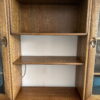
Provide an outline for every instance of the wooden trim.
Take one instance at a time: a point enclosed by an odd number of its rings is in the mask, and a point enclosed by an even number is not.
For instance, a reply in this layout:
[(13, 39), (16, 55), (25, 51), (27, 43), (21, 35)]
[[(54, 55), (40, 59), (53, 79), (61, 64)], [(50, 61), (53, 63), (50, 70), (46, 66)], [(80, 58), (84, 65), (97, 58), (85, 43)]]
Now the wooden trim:
[(92, 95), (86, 100), (100, 100), (100, 95)]
[[(87, 80), (86, 93), (86, 100), (98, 100), (92, 96), (92, 90), (93, 82), (94, 72), (95, 58), (96, 52), (96, 48), (92, 48), (90, 44), (89, 45), (89, 51), (88, 66)], [(98, 14), (99, 16), (100, 4), (100, 0), (93, 0), (92, 7), (93, 5), (92, 9), (92, 13), (91, 26), (91, 32), (89, 41), (91, 41), (94, 36), (95, 39), (98, 31), (98, 24), (99, 18)]]
[(4, 98), (6, 99), (6, 97), (5, 96), (9, 97), (11, 100), (12, 100), (12, 84), (11, 79), (12, 81), (11, 77), (12, 79), (11, 74), (10, 58), (9, 60), (10, 57), (9, 52), (10, 54), (9, 49), (9, 35), (8, 37), (9, 33), (9, 26), (8, 22), (9, 24), (8, 17), (8, 8), (9, 10), (8, 4), (8, 0), (1, 0), (0, 3), (0, 23), (1, 21), (0, 26), (1, 24), (0, 29), (0, 34), (1, 32), (0, 37), (1, 38), (6, 37), (7, 39), (7, 47), (3, 47), (2, 45), (2, 51), (3, 63), (4, 77), (5, 90), (5, 94), (7, 95), (2, 95), (4, 97), (2, 98), (0, 94), (0, 100)]
[(13, 35), (54, 35), (63, 36), (61, 35), (68, 36), (86, 36), (88, 34), (86, 33), (10, 33)]
[(84, 80), (84, 85), (83, 96), (83, 100), (86, 100), (86, 91), (87, 87), (86, 89), (87, 85), (87, 80), (88, 66), (88, 61), (89, 53), (89, 49), (90, 41), (89, 40), (91, 32), (91, 25), (92, 11), (92, 6), (93, 0), (88, 0), (87, 14), (87, 19), (86, 23), (87, 21), (86, 26), (86, 31), (88, 34), (86, 42), (86, 53), (85, 66)]
[(22, 70), (20, 66), (21, 65), (15, 65), (12, 63), (16, 60), (15, 59), (19, 58), (19, 57), (21, 54), (20, 40), (20, 36), (12, 36), (10, 33), (12, 31), (20, 32), (18, 31), (20, 31), (19, 20), (20, 11), (19, 10), (19, 5), (16, 0), (8, 0), (9, 5), (9, 44), (10, 58), (9, 57), (10, 61), (11, 69), (12, 85), (12, 100), (16, 100), (15, 99), (19, 92), (21, 88), (22, 84)]
[(94, 73), (94, 75), (98, 75), (99, 77), (100, 73)]
[(82, 9), (85, 10), (85, 14), (84, 11), (82, 14), (84, 15), (81, 15), (86, 22), (82, 22), (84, 23), (81, 25), (85, 25), (80, 27), (82, 27), (82, 31), (84, 28), (87, 34), (87, 37), (78, 37), (78, 49), (77, 54), (84, 63), (85, 61), (85, 63), (82, 67), (78, 68), (77, 66), (76, 71), (76, 86), (80, 94), (82, 100), (86, 100), (85, 97), (86, 91), (86, 87), (87, 81), (86, 83), (87, 74), (87, 70), (88, 56), (89, 42), (90, 28), (91, 22), (91, 18), (92, 4), (92, 0), (85, 0), (84, 3), (84, 5)]

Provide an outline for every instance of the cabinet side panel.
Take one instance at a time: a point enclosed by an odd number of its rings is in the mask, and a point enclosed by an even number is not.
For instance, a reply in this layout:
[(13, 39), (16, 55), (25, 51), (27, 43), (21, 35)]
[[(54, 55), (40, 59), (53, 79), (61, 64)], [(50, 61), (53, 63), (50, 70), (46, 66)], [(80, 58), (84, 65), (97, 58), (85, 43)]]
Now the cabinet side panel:
[[(91, 14), (92, 4), (92, 0), (87, 0), (89, 1), (85, 0), (87, 2), (85, 2), (83, 7), (84, 9), (84, 11), (82, 15), (80, 16), (84, 16), (81, 18), (86, 19), (83, 21), (86, 21), (86, 25), (85, 23), (81, 24), (84, 25), (80, 27), (82, 28), (83, 26), (83, 30), (84, 28), (87, 34), (88, 32), (88, 36), (86, 37), (79, 37), (78, 40), (78, 49), (77, 54), (85, 64), (81, 67), (79, 69), (77, 66), (76, 71), (76, 86), (81, 96), (82, 100), (85, 100), (85, 96), (86, 82), (87, 67), (88, 57), (89, 40), (90, 28)], [(84, 18), (85, 17), (87, 18)]]
[(10, 53), (11, 59), (10, 57), (11, 61), (11, 67), (12, 81), (12, 85), (13, 95), (13, 99), (15, 99), (21, 87), (22, 83), (21, 75), (23, 74), (21, 74), (22, 70), (20, 66), (21, 65), (14, 65), (13, 63), (17, 58), (18, 60), (18, 58), (20, 55), (20, 37), (16, 37), (18, 36), (14, 37), (16, 36), (12, 37), (14, 36), (10, 36)]
[(17, 1), (15, 0), (10, 0), (9, 5), (10, 5), (9, 9), (10, 7), (9, 19), (10, 17), (10, 25), (8, 26), (11, 26), (9, 34), (10, 48), (10, 59), (11, 63), (10, 61), (11, 67), (12, 81), (13, 98), (13, 100), (15, 99), (18, 94), (18, 93), (20, 90), (22, 83), (22, 73), (21, 75), (22, 70), (20, 66), (21, 65), (14, 65), (13, 62), (17, 59), (19, 58), (21, 50), (20, 49), (20, 36), (17, 36), (11, 35), (11, 32), (19, 32), (20, 30), (20, 23), (19, 25), (20, 21), (19, 23), (20, 13), (20, 9)]
[(86, 56), (86, 41), (87, 41), (86, 37), (84, 38), (79, 37), (78, 42), (78, 55), (85, 64), (85, 65), (84, 65), (80, 67), (76, 67), (76, 86), (81, 96), (81, 98), (83, 98), (84, 90), (85, 86), (84, 88), (85, 77), (86, 71), (86, 64), (85, 60)]

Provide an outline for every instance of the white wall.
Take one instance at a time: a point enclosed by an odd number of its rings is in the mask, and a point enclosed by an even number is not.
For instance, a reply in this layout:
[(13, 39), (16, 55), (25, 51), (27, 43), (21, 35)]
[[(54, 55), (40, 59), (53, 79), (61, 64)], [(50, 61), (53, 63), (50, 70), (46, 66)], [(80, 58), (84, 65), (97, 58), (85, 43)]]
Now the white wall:
[[(22, 55), (34, 56), (76, 56), (77, 48), (77, 37), (75, 36), (21, 36), (21, 49)], [(23, 86), (75, 86), (75, 66), (63, 65), (27, 65), (27, 71), (25, 77), (24, 77), (22, 82), (23, 84)], [(24, 71), (24, 64), (23, 66), (23, 73)]]

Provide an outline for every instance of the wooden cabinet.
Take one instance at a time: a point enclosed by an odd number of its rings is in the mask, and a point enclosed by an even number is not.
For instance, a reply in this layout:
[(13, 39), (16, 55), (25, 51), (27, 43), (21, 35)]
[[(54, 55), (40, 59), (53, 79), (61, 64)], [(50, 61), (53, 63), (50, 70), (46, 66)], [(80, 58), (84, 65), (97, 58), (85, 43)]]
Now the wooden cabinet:
[[(96, 100), (99, 100), (99, 88), (99, 84), (96, 83), (100, 81), (99, 75), (100, 77), (99, 68), (99, 52), (100, 46), (99, 48), (100, 43), (99, 38), (100, 40), (100, 35), (98, 31), (99, 21), (99, 10), (100, 0), (0, 0), (0, 5), (1, 10), (0, 19), (1, 25), (0, 29), (1, 37), (6, 37), (7, 41), (7, 46), (2, 47), (3, 50), (2, 55), (3, 53), (3, 58), (4, 66), (3, 64), (4, 73), (5, 93), (9, 98), (11, 100), (89, 100), (94, 100), (93, 98), (95, 98), (94, 94), (98, 94), (96, 97), (98, 97)], [(75, 65), (76, 67), (76, 83), (75, 87), (23, 87), (22, 84), (22, 65), (25, 64), (48, 65)], [(20, 36), (22, 35), (41, 36), (45, 35), (52, 36), (76, 36), (78, 37), (77, 48), (77, 56), (22, 56), (21, 53), (21, 41)], [(97, 47), (94, 46), (97, 41)], [(95, 73), (94, 70), (94, 65), (95, 67)], [(96, 62), (95, 64), (95, 60), (96, 58)], [(1, 95), (0, 100), (2, 97)], [(98, 87), (98, 91), (97, 90)]]

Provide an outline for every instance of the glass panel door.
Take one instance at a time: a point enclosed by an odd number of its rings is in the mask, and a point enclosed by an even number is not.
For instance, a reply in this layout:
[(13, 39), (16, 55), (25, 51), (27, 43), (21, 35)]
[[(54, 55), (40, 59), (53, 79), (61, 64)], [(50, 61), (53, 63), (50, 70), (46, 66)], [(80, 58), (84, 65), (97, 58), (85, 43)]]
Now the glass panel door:
[(4, 93), (4, 86), (3, 73), (3, 65), (2, 58), (2, 54), (1, 43), (0, 46), (0, 93)]
[(99, 13), (99, 17), (98, 26), (98, 30), (97, 37), (100, 37), (100, 15)]
[(96, 46), (97, 44), (96, 48), (96, 52), (95, 65), (95, 72), (100, 73), (100, 40), (97, 40), (97, 43)]
[(88, 68), (87, 66), (88, 71), (87, 76), (86, 87), (87, 85), (86, 90), (86, 100), (100, 100), (100, 0), (92, 0), (92, 8), (91, 17), (91, 21), (90, 36), (90, 42), (89, 40), (90, 44), (89, 47), (89, 51), (88, 55), (89, 53), (88, 59), (89, 57), (88, 62)]
[(100, 94), (100, 76), (94, 76), (93, 87), (93, 94)]
[(96, 49), (95, 60), (94, 71), (94, 75), (93, 78), (94, 76), (93, 81), (93, 87), (92, 92), (94, 95), (98, 94), (96, 95), (100, 94), (100, 13), (99, 15), (98, 27), (98, 31), (96, 37)]

